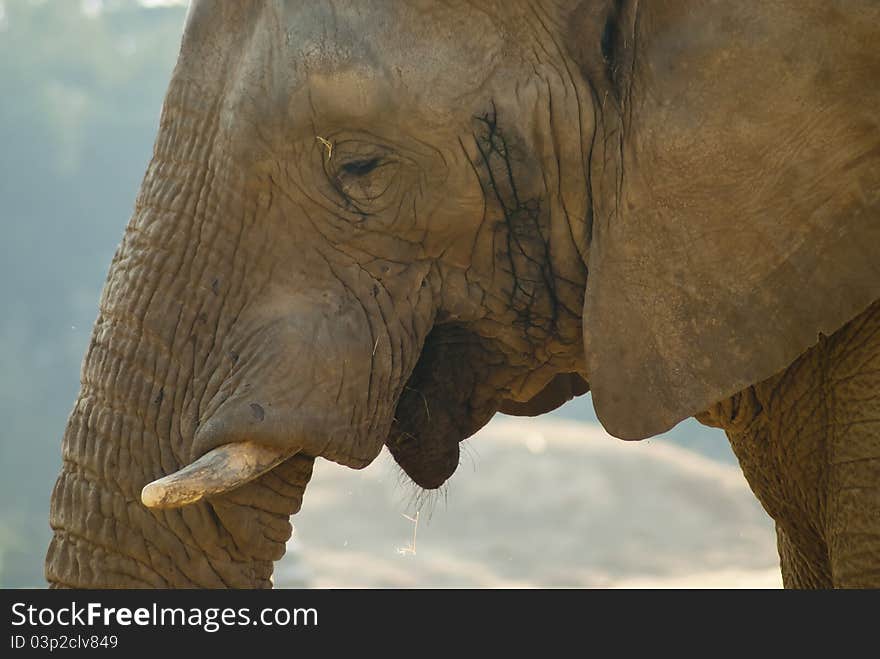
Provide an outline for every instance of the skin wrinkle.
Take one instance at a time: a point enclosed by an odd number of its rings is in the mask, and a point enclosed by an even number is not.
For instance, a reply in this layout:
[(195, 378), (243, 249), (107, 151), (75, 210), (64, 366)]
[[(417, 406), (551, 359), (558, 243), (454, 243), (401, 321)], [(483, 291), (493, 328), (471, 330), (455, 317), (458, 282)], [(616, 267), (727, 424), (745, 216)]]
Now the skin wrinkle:
[[(114, 552), (112, 547), (105, 547), (89, 539), (66, 530), (62, 530), (59, 534), (74, 546), (81, 545), (86, 545), (111, 554)], [(121, 572), (115, 572), (125, 576), (135, 582), (143, 583), (148, 587), (162, 587), (166, 582), (160, 579), (156, 581), (151, 582), (137, 575)], [(152, 571), (151, 566), (146, 563), (142, 563), (133, 558), (128, 558), (146, 570)], [(59, 584), (62, 582), (50, 582), (50, 584)]]
[[(95, 393), (84, 385), (84, 393), (83, 402), (87, 404), (91, 402), (91, 407), (85, 408), (91, 410), (95, 409), (104, 410), (117, 410), (123, 413), (129, 412), (130, 410), (125, 402), (120, 402)], [(97, 476), (105, 478), (111, 481), (115, 481), (116, 475), (113, 470), (107, 469), (106, 460), (102, 462), (102, 468), (94, 468), (93, 473)], [(82, 455), (76, 456), (66, 450), (64, 453), (64, 461), (70, 464), (75, 464), (78, 458), (82, 459)], [(84, 419), (83, 429), (89, 429), (98, 427), (97, 421), (90, 416), (88, 419)], [(99, 407), (102, 403), (104, 407)]]
[[(512, 216), (514, 212), (508, 205), (501, 193), (500, 187), (492, 169), (490, 152), (483, 148), (480, 144), (480, 139), (475, 136), (475, 142), (483, 160), (489, 183), (489, 187), (498, 203), (508, 225), (508, 230), (506, 234), (507, 248), (513, 281), (511, 305), (515, 306), (515, 298), (517, 291), (521, 292), (529, 299), (526, 310), (526, 315), (530, 313), (531, 302), (533, 298), (519, 283), (524, 280), (517, 272), (516, 262), (513, 258), (512, 242), (516, 243), (517, 250), (529, 261), (543, 270), (543, 264), (549, 261), (545, 243), (543, 260), (538, 261), (529, 256), (512, 224)], [(501, 147), (495, 145), (496, 128), (494, 115), (496, 111), (493, 104), (493, 117), (490, 121), (489, 114), (479, 119), (488, 129), (488, 136), (484, 139), (492, 153), (496, 153), (501, 157), (506, 169), (508, 181), (513, 198), (513, 202), (517, 209), (531, 210), (520, 199), (511, 167), (508, 146), (502, 134), (498, 133)], [(555, 306), (551, 302), (551, 307), (555, 315)], [(544, 282), (549, 282), (545, 275)], [(555, 322), (555, 316), (551, 322)]]
[[(186, 255), (181, 261), (176, 273), (172, 277), (172, 281), (186, 281), (186, 278), (181, 278), (181, 274), (185, 263), (191, 262), (195, 255), (187, 259)], [(184, 381), (184, 387), (176, 386), (175, 390), (182, 398), (175, 397), (175, 403), (179, 405), (178, 401), (182, 401), (186, 396), (186, 389), (187, 383)], [(193, 216), (198, 217), (203, 214), (199, 212), (203, 200), (200, 196), (196, 201)], [(180, 326), (180, 317), (175, 325), (175, 333), (171, 335), (170, 345), (175, 345), (177, 337), (176, 329)], [(179, 465), (185, 462), (188, 456), (181, 456), (179, 449), (175, 457)], [(205, 178), (196, 184), (201, 192), (207, 179), (207, 173), (205, 173)], [(216, 137), (216, 132), (209, 139), (209, 143), (214, 145)], [(184, 244), (189, 245), (191, 242), (189, 233), (187, 233)], [(151, 296), (148, 300), (145, 308), (150, 308), (153, 300)], [(184, 441), (181, 437), (177, 444), (178, 448), (184, 446)], [(195, 365), (195, 346), (193, 346), (193, 369)], [(199, 224), (199, 232), (204, 226), (204, 221)], [(189, 330), (188, 335), (192, 336), (192, 326)], [(182, 368), (178, 369), (179, 374), (184, 372)], [(185, 308), (181, 305), (181, 314)], [(155, 291), (159, 289), (154, 289), (152, 295), (155, 295)], [(187, 231), (191, 225), (187, 224)], [(161, 378), (155, 378), (161, 381)]]
[[(220, 324), (221, 320), (226, 314), (226, 305), (230, 298), (228, 295), (223, 297), (218, 311), (213, 331), (211, 334), (211, 341), (204, 352), (205, 355), (210, 355), (215, 353), (217, 338), (220, 332)], [(238, 252), (245, 229), (243, 224), (240, 225), (238, 233), (233, 242), (233, 250), (230, 258), (233, 264), (238, 262)], [(205, 386), (199, 397), (199, 403), (197, 412), (199, 419), (203, 418), (204, 413), (201, 404), (205, 399), (210, 397), (205, 395), (212, 382), (212, 377), (205, 382)], [(238, 318), (244, 306), (242, 303), (237, 312), (233, 317)], [(208, 364), (202, 362), (201, 367), (202, 371), (207, 370)], [(207, 269), (207, 263), (204, 270), (201, 274), (200, 279), (203, 279)], [(236, 280), (235, 273), (233, 270), (232, 277), (232, 281)], [(194, 363), (194, 372), (198, 372), (195, 369)], [(194, 358), (196, 353), (194, 349)], [(216, 374), (216, 370), (212, 375)]]
[[(321, 253), (317, 252), (324, 260), (329, 270), (350, 296), (358, 303), (364, 316), (367, 320), (370, 332), (370, 340), (377, 338), (377, 333), (371, 321), (371, 315), (353, 289), (349, 287), (343, 279), (335, 272), (331, 261)], [(371, 364), (369, 372), (369, 379), (367, 383), (367, 397), (366, 405), (372, 408), (371, 400), (375, 390), (373, 383), (373, 379), (374, 369)], [(382, 326), (384, 328), (390, 344), (393, 345), (389, 327), (383, 321)], [(393, 367), (393, 349), (392, 352), (392, 369)]]
[[(457, 136), (457, 141), (466, 161), (470, 167), (475, 178), (479, 181), (484, 194), (481, 197), (481, 204), (480, 219), (477, 230), (474, 236), (468, 262), (472, 264), (475, 262), (475, 254), (480, 234), (484, 229), (488, 229), (487, 215), (488, 211), (488, 207), (485, 195), (485, 188), (476, 164), (470, 157), (461, 136)], [(494, 279), (495, 275), (495, 260), (491, 259), (492, 270), (490, 273), (490, 278)], [(472, 135), (475, 145), (477, 141), (475, 136)], [(469, 269), (465, 270), (465, 276), (467, 276)]]
[[(242, 555), (247, 555), (251, 550), (249, 545), (253, 545), (253, 536), (248, 537), (244, 546), (240, 545), (234, 533), (225, 541), (231, 544), (237, 554)], [(217, 527), (221, 527), (225, 526), (221, 517), (214, 508), (213, 505), (207, 507), (208, 514), (212, 521)], [(221, 574), (215, 568), (214, 572), (217, 579), (222, 583), (223, 587), (229, 588), (230, 584), (226, 583)], [(210, 563), (210, 558), (208, 562)]]
[[(197, 180), (194, 187), (199, 190), (199, 196), (196, 201), (193, 213), (193, 217), (198, 217), (202, 191), (208, 180), (209, 168), (203, 167), (199, 167), (197, 171), (203, 175), (203, 178)], [(186, 278), (181, 276), (183, 270), (188, 260), (185, 254), (176, 267), (176, 269), (171, 276), (171, 281), (186, 281)], [(190, 231), (193, 224), (186, 223), (184, 236), (182, 242), (187, 246), (192, 244)], [(213, 145), (216, 139), (218, 125), (215, 123), (212, 127), (207, 139), (208, 144)], [(148, 310), (152, 305), (153, 301), (153, 297), (158, 289), (154, 289), (143, 308)], [(170, 345), (175, 345), (175, 336), (172, 335)]]
[[(229, 301), (241, 295), (247, 273), (245, 266), (237, 278), (235, 268), (232, 273), (232, 282), (238, 282), (238, 289), (230, 291), (229, 295), (221, 297), (221, 304), (218, 311), (216, 328), (211, 341), (204, 354), (214, 356), (217, 343), (217, 336), (220, 330), (219, 324), (221, 319), (226, 315), (225, 311)], [(216, 369), (206, 381), (204, 387), (198, 396), (198, 420), (204, 419), (205, 412), (202, 408), (201, 404), (205, 399), (212, 400), (220, 389), (218, 382), (213, 380), (213, 376), (222, 369)], [(245, 227), (242, 223), (233, 244), (233, 250), (230, 258), (233, 264), (239, 263), (239, 250), (245, 231)], [(247, 306), (247, 302), (242, 301), (238, 306), (227, 329), (235, 326)], [(257, 295), (264, 290), (266, 283), (261, 286), (252, 284), (250, 290)], [(226, 378), (230, 377), (230, 371), (240, 366), (237, 359), (233, 364), (226, 366)], [(201, 366), (202, 372), (210, 370), (206, 357)], [(272, 281), (272, 270), (270, 269), (266, 282)], [(212, 382), (216, 388), (212, 394), (211, 390)], [(247, 260), (242, 260), (245, 265)]]
[[(78, 478), (82, 478), (81, 472), (70, 472), (70, 475)], [(136, 511), (140, 512), (140, 510), (137, 505), (137, 504), (133, 502), (129, 502), (129, 506), (134, 506)], [(180, 538), (180, 536), (176, 536), (181, 540), (183, 547), (188, 547), (189, 545)], [(98, 546), (101, 546), (99, 542), (98, 544), (93, 538), (89, 542)], [(109, 553), (113, 553), (111, 548), (108, 544), (105, 548)], [(77, 535), (73, 531), (69, 529), (64, 530), (69, 534)], [(167, 526), (163, 526), (164, 529), (171, 532), (171, 528)], [(128, 559), (133, 560), (137, 560), (134, 556), (127, 556)], [(198, 552), (199, 556), (204, 549), (199, 548)], [(102, 484), (102, 480), (98, 480), (95, 484)], [(119, 523), (120, 519), (115, 521)], [(84, 541), (87, 538), (83, 537)], [(230, 559), (227, 557), (228, 560), (232, 560)]]
[[(474, 141), (479, 151), (484, 164), (488, 181), (488, 188), (492, 193), (500, 206), (505, 219), (509, 216), (509, 212), (495, 180), (493, 171), (489, 162), (490, 158), (488, 153), (480, 146), (480, 139), (474, 134)], [(520, 290), (519, 281), (517, 275), (515, 263), (511, 257), (510, 261), (511, 273), (513, 277), (513, 291), (512, 295), (515, 296), (517, 290)], [(505, 236), (508, 255), (512, 255), (512, 231), (508, 230)], [(513, 188), (514, 200), (518, 207), (519, 202), (516, 196), (515, 188)], [(488, 120), (482, 119), (480, 121), (485, 121), (488, 127)], [(488, 139), (491, 140), (491, 131)]]

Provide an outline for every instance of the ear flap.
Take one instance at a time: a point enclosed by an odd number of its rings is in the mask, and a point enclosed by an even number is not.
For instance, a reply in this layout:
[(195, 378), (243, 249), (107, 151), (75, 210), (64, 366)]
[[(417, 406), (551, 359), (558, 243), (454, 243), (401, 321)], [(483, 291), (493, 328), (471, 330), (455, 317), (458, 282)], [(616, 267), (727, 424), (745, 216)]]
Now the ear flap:
[(589, 391), (589, 386), (585, 380), (575, 373), (563, 373), (556, 376), (535, 396), (526, 402), (504, 401), (498, 410), (505, 414), (516, 416), (538, 416), (555, 409), (572, 399)]
[(832, 333), (880, 297), (880, 50), (877, 46), (880, 3), (870, 1), (734, 2), (654, 1), (621, 3), (616, 25), (607, 27), (602, 42), (610, 77), (603, 110), (605, 154), (591, 169), (595, 212), (584, 314), (584, 334), (588, 374), (598, 417), (611, 434), (631, 440), (651, 436), (787, 366), (822, 335)]

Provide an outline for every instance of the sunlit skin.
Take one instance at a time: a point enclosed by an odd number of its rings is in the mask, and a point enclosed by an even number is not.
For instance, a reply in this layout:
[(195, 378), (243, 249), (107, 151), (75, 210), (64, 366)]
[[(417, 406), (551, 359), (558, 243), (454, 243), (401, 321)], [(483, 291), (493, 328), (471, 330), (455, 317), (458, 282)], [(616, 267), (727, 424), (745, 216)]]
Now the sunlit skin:
[[(878, 350), (873, 302), (880, 297), (878, 195), (880, 176), (879, 90), (865, 83), (880, 74), (880, 56), (873, 47), (880, 11), (875, 3), (777, 3), (726, 5), (701, 0), (536, 2), (217, 2), (195, 0), (189, 10), (179, 59), (166, 95), (156, 145), (128, 228), (110, 270), (63, 449), (65, 461), (53, 498), (47, 577), (53, 586), (268, 587), (317, 457), (362, 469), (386, 446), (403, 469), (422, 488), (439, 488), (459, 466), (459, 445), (497, 413), (542, 414), (591, 388), (600, 420), (613, 435), (630, 440), (652, 436), (693, 415), (728, 429), (753, 487), (783, 531), (783, 574), (788, 585), (868, 585), (880, 578), (880, 524), (861, 531), (880, 507), (876, 488), (832, 511), (815, 503), (848, 486), (848, 476), (811, 480), (826, 456), (790, 450), (791, 437), (810, 427), (817, 442), (842, 441), (832, 428), (856, 418), (868, 428), (845, 445), (856, 463), (878, 470), (877, 382), (851, 392), (825, 371), (797, 366), (815, 358), (819, 333), (835, 341), (831, 359), (867, 370)], [(834, 418), (804, 409), (738, 405), (775, 378), (853, 402)], [(798, 460), (754, 459), (751, 424), (768, 423), (779, 451)], [(807, 500), (802, 506), (772, 506), (779, 478), (804, 484)], [(515, 484), (516, 491), (553, 484)]]

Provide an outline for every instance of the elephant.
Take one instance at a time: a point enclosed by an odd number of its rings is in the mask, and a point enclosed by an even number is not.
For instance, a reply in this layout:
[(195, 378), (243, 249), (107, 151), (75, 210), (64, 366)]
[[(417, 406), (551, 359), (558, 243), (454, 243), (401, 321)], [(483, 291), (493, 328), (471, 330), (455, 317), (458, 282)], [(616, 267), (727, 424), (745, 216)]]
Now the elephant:
[[(360, 470), (385, 447), (418, 487), (439, 488), (458, 467), (460, 445), (497, 412), (534, 417), (590, 390), (601, 425), (620, 440), (652, 438), (690, 417), (725, 430), (752, 490), (775, 522), (785, 587), (880, 587), (880, 65), (880, 4), (872, 0), (777, 0), (736, 4), (714, 0), (369, 0), (192, 0), (160, 117), (154, 151), (106, 281), (81, 374), (81, 388), (63, 436), (63, 465), (52, 495), (46, 577), (50, 587), (270, 587), (317, 457)], [(517, 496), (553, 483), (510, 484)]]

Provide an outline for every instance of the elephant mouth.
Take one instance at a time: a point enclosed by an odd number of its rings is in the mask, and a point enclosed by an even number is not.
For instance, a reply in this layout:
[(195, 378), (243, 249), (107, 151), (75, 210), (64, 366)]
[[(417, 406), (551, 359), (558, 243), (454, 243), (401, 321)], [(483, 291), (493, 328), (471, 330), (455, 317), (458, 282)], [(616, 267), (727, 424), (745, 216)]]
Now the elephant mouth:
[[(502, 364), (502, 356), (485, 340), (459, 324), (439, 324), (429, 332), (411, 374), (401, 389), (384, 443), (399, 466), (420, 487), (431, 490), (441, 487), (456, 471), (460, 460), (459, 444), (486, 424), (497, 409), (498, 403), (486, 376)], [(260, 441), (244, 440), (211, 446), (190, 464), (175, 472), (149, 483), (142, 489), (141, 500), (147, 507), (157, 509), (175, 508), (227, 494), (280, 470), (293, 460), (313, 462), (316, 457), (324, 457), (352, 468), (363, 468), (372, 462), (379, 449), (367, 456), (354, 452), (341, 454), (338, 447), (299, 446), (290, 448)], [(301, 482), (300, 497), (306, 484)]]
[(487, 376), (500, 361), (500, 357), (478, 336), (460, 324), (437, 325), (428, 335), (419, 359), (399, 398), (386, 445), (396, 462), (417, 485), (426, 489), (440, 488), (456, 472), (460, 459), (459, 444), (486, 424), (498, 407), (487, 383)]

